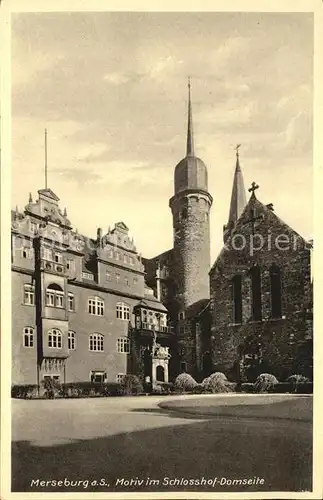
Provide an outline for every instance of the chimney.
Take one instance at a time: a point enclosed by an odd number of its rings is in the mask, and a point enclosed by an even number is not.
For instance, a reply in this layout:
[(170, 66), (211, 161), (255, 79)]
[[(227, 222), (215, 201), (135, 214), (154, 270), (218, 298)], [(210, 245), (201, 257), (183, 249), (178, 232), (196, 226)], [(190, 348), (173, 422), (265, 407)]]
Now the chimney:
[(97, 231), (97, 242), (100, 247), (102, 246), (102, 235), (103, 233), (102, 228), (98, 228)]

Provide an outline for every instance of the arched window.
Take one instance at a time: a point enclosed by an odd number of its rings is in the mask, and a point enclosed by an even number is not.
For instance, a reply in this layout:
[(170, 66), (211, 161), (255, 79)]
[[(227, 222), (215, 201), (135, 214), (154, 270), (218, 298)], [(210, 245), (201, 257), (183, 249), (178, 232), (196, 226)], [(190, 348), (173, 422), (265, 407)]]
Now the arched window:
[(262, 321), (262, 310), (261, 287), (261, 276), (260, 269), (257, 265), (250, 270), (251, 277), (251, 281), (252, 303), (252, 321)]
[(24, 347), (33, 347), (34, 345), (34, 328), (32, 327), (25, 327), (23, 330), (23, 343)]
[(157, 381), (164, 382), (165, 380), (165, 372), (163, 366), (159, 365), (156, 368), (156, 377)]
[(61, 308), (65, 307), (64, 306), (64, 292), (60, 285), (53, 283), (48, 286), (46, 290), (46, 306)]
[(68, 349), (71, 350), (75, 350), (76, 348), (76, 343), (75, 332), (73, 331), (68, 331)]
[(270, 278), (271, 300), (271, 314), (272, 318), (276, 319), (281, 318), (282, 314), (282, 308), (281, 285), (281, 273), (280, 269), (277, 265), (273, 264), (270, 269)]
[(103, 316), (104, 314), (104, 301), (98, 297), (90, 297), (88, 300), (88, 310), (89, 314)]
[(48, 331), (48, 347), (51, 348), (62, 348), (62, 334), (60, 330), (56, 329), (52, 329)]
[(130, 318), (130, 306), (122, 302), (118, 302), (116, 305), (116, 316), (118, 319), (129, 320)]
[(104, 338), (102, 334), (94, 333), (89, 336), (89, 350), (91, 351), (100, 352), (104, 351)]
[(232, 296), (233, 316), (233, 323), (238, 324), (242, 323), (242, 280), (241, 275), (237, 275), (233, 277), (232, 282)]
[(122, 337), (117, 339), (117, 351), (118, 353), (122, 353), (129, 354), (130, 352), (130, 341), (129, 339), (125, 337)]

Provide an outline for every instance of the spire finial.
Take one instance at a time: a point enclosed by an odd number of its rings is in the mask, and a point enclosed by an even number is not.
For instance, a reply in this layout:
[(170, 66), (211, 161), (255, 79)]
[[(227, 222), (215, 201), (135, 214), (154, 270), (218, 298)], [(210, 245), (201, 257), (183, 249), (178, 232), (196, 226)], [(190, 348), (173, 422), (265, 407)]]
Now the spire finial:
[(47, 189), (47, 130), (45, 127), (45, 189)]
[(30, 191), (29, 196), (29, 203), (32, 203), (33, 199), (32, 201), (32, 194)]
[(194, 151), (193, 132), (192, 109), (191, 100), (191, 79), (192, 78), (188, 77), (188, 121), (187, 142), (187, 156), (194, 156)]
[(239, 159), (239, 149), (241, 146), (241, 144), (237, 144), (235, 148), (236, 152), (236, 168), (240, 168)]

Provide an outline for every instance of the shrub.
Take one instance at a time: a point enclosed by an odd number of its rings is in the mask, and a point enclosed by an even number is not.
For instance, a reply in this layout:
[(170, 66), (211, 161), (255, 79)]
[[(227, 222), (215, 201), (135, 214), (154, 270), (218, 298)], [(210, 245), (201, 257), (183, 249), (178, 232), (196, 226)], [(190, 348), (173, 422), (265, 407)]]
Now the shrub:
[(289, 376), (286, 381), (292, 384), (293, 390), (293, 392), (297, 392), (297, 389), (300, 384), (304, 384), (309, 382), (309, 379), (306, 377), (300, 374), (296, 374)]
[(278, 381), (274, 375), (266, 373), (263, 373), (258, 376), (254, 385), (254, 388), (255, 392), (261, 392), (259, 393), (272, 391), (275, 385), (278, 384)]
[(215, 372), (205, 379), (203, 380), (202, 385), (204, 392), (215, 393), (226, 393), (234, 391), (235, 384), (228, 383), (227, 377), (221, 372)]
[(45, 378), (41, 383), (42, 387), (44, 390), (44, 397), (48, 399), (54, 399), (63, 395), (63, 391), (61, 384), (56, 380), (51, 378)]
[(193, 390), (197, 385), (197, 383), (191, 375), (187, 373), (181, 373), (176, 377), (175, 384), (175, 388), (183, 392), (189, 392)]
[(246, 393), (253, 393), (254, 391), (254, 385), (255, 384), (247, 382), (249, 383), (242, 383), (241, 386), (241, 392)]
[(38, 396), (38, 386), (35, 384), (30, 384), (28, 385), (13, 385), (11, 391), (11, 397), (15, 398), (24, 399), (30, 399), (34, 398)]
[(137, 394), (143, 392), (143, 388), (142, 384), (137, 376), (132, 374), (128, 374), (123, 377), (121, 384), (121, 388), (123, 392), (124, 395), (130, 395)]
[(153, 390), (153, 394), (165, 394), (163, 395), (170, 394), (174, 389), (174, 384), (170, 383), (166, 383), (160, 382), (155, 385), (154, 386)]

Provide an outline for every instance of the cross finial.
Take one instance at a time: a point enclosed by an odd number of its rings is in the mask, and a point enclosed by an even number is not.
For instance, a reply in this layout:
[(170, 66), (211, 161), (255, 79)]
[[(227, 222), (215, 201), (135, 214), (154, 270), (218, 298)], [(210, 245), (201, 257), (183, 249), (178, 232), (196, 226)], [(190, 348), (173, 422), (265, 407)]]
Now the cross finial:
[(191, 86), (191, 78), (192, 77), (188, 76), (188, 87), (190, 90)]
[(236, 152), (237, 159), (239, 156), (239, 149), (241, 146), (241, 144), (237, 144), (235, 148)]
[(254, 196), (255, 189), (256, 191), (259, 187), (259, 185), (258, 185), (253, 181), (250, 188), (249, 187), (248, 191), (253, 193), (251, 194)]

